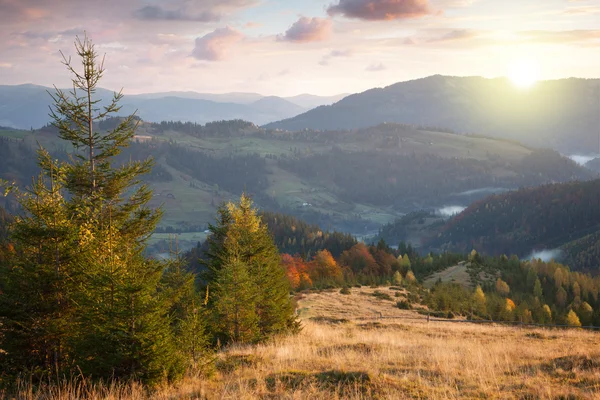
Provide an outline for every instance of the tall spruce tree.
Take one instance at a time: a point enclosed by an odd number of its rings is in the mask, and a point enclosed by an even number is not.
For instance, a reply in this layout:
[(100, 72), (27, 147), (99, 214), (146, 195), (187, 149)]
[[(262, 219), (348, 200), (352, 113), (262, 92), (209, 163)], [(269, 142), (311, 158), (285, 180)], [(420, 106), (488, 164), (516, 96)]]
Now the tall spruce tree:
[(289, 285), (276, 247), (271, 236), (252, 205), (252, 200), (244, 193), (238, 204), (230, 203), (219, 207), (217, 224), (210, 227), (212, 234), (209, 239), (207, 284), (215, 289), (209, 303), (217, 328), (216, 336), (227, 341), (258, 341), (267, 339), (276, 334), (297, 329), (298, 325), (289, 295)]
[[(105, 71), (91, 42), (87, 37), (75, 40), (75, 49), (83, 67), (80, 73), (66, 56), (63, 63), (72, 74), (73, 89), (67, 93), (56, 88), (51, 115), (61, 138), (70, 142), (74, 149), (72, 160), (62, 166), (52, 162), (46, 152), (41, 151), (39, 163), (46, 178), (38, 180), (27, 194), (20, 197), (26, 216), (17, 220), (12, 237), (16, 247), (16, 264), (2, 280), (2, 288), (11, 288), (2, 304), (2, 314), (8, 322), (7, 338), (23, 345), (8, 353), (7, 361), (17, 367), (50, 371), (60, 374), (67, 366), (97, 378), (134, 378), (150, 383), (180, 375), (184, 364), (174, 336), (175, 302), (171, 293), (185, 291), (186, 284), (169, 286), (177, 280), (165, 278), (165, 264), (144, 258), (146, 243), (162, 213), (146, 206), (152, 195), (150, 189), (140, 182), (140, 175), (151, 171), (152, 160), (130, 162), (116, 167), (111, 163), (135, 135), (136, 122), (133, 116), (124, 119), (112, 130), (105, 132), (94, 130), (99, 122), (118, 112), (122, 94), (117, 92), (107, 106), (101, 108), (96, 94), (97, 86)], [(13, 304), (14, 311), (7, 310)]]

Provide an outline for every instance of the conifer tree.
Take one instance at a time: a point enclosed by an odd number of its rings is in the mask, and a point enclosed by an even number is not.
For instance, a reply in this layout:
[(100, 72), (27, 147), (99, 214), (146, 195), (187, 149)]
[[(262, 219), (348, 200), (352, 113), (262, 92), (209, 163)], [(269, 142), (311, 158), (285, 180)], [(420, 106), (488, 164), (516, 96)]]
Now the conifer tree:
[(297, 325), (289, 295), (290, 288), (285, 271), (280, 262), (280, 256), (270, 234), (253, 207), (251, 199), (244, 193), (238, 204), (230, 203), (219, 207), (217, 225), (209, 227), (212, 233), (209, 239), (208, 264), (209, 270), (205, 278), (209, 287), (215, 288), (209, 304), (217, 323), (217, 333), (227, 341), (253, 341), (266, 339), (275, 334), (297, 329)]
[(61, 165), (53, 162), (45, 151), (40, 151), (39, 162), (44, 178), (34, 182), (31, 190), (19, 198), (26, 214), (16, 221), (12, 238), (16, 244), (15, 261), (19, 267), (2, 276), (1, 289), (9, 288), (2, 300), (2, 315), (8, 323), (10, 340), (24, 344), (9, 354), (10, 361), (26, 368), (61, 374), (67, 366), (98, 378), (132, 377), (150, 383), (180, 374), (182, 368), (173, 333), (173, 299), (163, 294), (172, 289), (164, 279), (165, 264), (144, 258), (146, 243), (162, 213), (146, 206), (152, 195), (148, 187), (140, 182), (140, 175), (151, 171), (152, 161), (135, 161), (116, 167), (111, 163), (135, 135), (134, 115), (124, 119), (112, 130), (105, 132), (95, 130), (97, 123), (120, 111), (121, 93), (116, 94), (107, 106), (101, 108), (95, 90), (105, 71), (91, 41), (86, 37), (75, 41), (75, 47), (83, 69), (80, 73), (66, 56), (63, 62), (73, 76), (73, 88), (68, 94), (56, 88), (51, 115), (61, 138), (70, 142), (75, 150), (70, 162)]
[(76, 228), (67, 211), (63, 188), (65, 168), (53, 161), (47, 151), (40, 149), (38, 153), (38, 162), (42, 171), (27, 190), (23, 191), (8, 186), (6, 191), (13, 191), (24, 211), (24, 216), (17, 216), (11, 228), (11, 249), (14, 242), (14, 250), (7, 254), (7, 261), (0, 266), (0, 315), (4, 333), (3, 348), (7, 353), (0, 353), (4, 370), (8, 372), (31, 371), (39, 378), (46, 376), (59, 377), (73, 360), (73, 355), (67, 343), (71, 328), (70, 324), (74, 311), (73, 296), (81, 277), (81, 269), (71, 262), (77, 245), (74, 234)]

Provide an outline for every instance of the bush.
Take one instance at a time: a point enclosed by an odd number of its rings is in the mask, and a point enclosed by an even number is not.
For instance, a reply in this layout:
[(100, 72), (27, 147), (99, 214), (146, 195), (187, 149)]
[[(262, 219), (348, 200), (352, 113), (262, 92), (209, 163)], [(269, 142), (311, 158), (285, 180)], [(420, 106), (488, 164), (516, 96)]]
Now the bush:
[(404, 290), (400, 287), (396, 286), (392, 286), (388, 289), (397, 291), (401, 291)]
[(389, 294), (376, 290), (372, 295), (377, 298), (379, 299), (386, 300), (393, 300), (391, 296)]
[(397, 302), (396, 305), (399, 309), (408, 310), (412, 309), (412, 307), (410, 303), (406, 300), (401, 300)]
[(455, 318), (455, 314), (451, 311), (448, 311), (447, 315), (446, 316), (447, 319), (453, 319)]
[(357, 288), (362, 288), (362, 285), (360, 284), (355, 284), (354, 287)]
[(340, 290), (340, 294), (345, 295), (350, 295), (351, 293), (350, 289), (348, 287), (344, 287)]
[(396, 292), (395, 295), (395, 297), (401, 297), (402, 295), (402, 293), (398, 292)]

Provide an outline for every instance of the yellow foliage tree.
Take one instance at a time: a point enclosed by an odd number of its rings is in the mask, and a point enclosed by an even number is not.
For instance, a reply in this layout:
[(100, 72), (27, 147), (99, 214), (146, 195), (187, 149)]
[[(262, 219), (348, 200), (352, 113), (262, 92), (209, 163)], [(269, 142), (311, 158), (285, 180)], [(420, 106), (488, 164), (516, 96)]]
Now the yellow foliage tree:
[(567, 316), (567, 325), (573, 327), (581, 327), (581, 323), (578, 316), (577, 315), (573, 310), (570, 310)]

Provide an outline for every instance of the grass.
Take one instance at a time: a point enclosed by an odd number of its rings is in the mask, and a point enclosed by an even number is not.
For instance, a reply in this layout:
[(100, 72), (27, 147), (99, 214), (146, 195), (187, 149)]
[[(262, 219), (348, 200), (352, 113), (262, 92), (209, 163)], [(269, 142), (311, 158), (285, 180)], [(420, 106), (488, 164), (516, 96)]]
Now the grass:
[[(29, 399), (73, 399), (77, 398), (118, 399), (427, 399), (595, 399), (600, 397), (600, 352), (597, 333), (578, 330), (523, 329), (501, 326), (485, 326), (469, 324), (450, 324), (434, 321), (427, 323), (425, 319), (411, 311), (397, 309), (391, 302), (359, 294), (357, 289), (350, 295), (342, 295), (337, 291), (302, 294), (298, 306), (303, 309), (303, 331), (297, 336), (283, 337), (266, 344), (252, 347), (235, 346), (219, 353), (213, 374), (209, 377), (191, 375), (178, 385), (160, 387), (151, 392), (136, 384), (92, 385), (88, 382), (66, 382), (62, 387), (48, 386), (37, 392), (25, 385), (16, 398)], [(360, 320), (356, 318), (383, 311), (400, 318), (393, 320)], [(369, 294), (387, 289), (362, 289)]]

